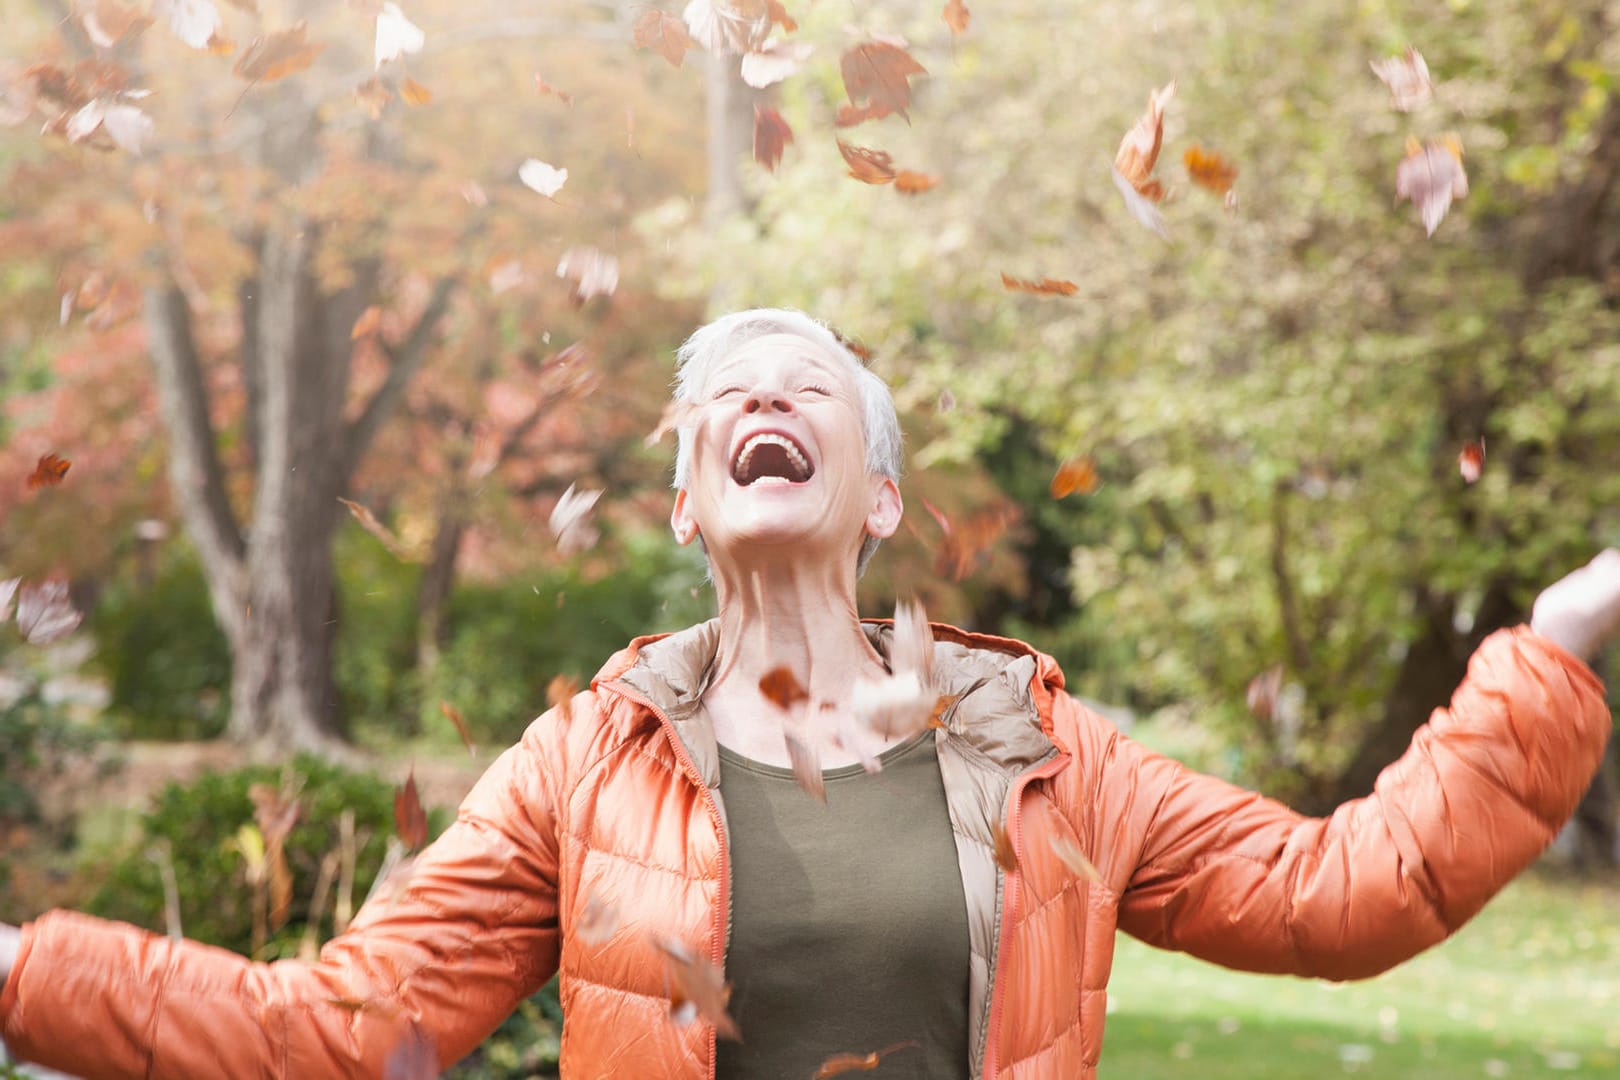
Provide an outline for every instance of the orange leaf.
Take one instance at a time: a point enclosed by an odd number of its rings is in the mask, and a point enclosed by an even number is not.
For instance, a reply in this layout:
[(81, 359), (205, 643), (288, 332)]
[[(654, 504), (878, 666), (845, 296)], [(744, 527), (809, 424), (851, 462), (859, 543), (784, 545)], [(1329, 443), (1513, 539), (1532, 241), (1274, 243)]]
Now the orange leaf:
[(895, 113), (910, 120), (907, 111), (911, 98), (910, 77), (927, 72), (904, 48), (886, 41), (871, 41), (853, 47), (845, 52), (841, 58), (840, 69), (851, 105), (866, 108), (868, 117), (875, 118)]
[(943, 19), (953, 34), (960, 34), (967, 31), (970, 19), (970, 12), (962, 0), (948, 0), (943, 9)]
[(892, 182), (895, 178), (895, 171), (890, 154), (883, 151), (854, 146), (839, 140), (838, 145), (843, 156), (850, 167), (849, 175), (856, 179), (869, 184), (884, 184)]
[(287, 29), (257, 38), (242, 52), (233, 69), (234, 75), (252, 82), (266, 82), (275, 81), (309, 67), (326, 46), (305, 41), (306, 24), (300, 21)]
[(27, 478), (27, 487), (31, 490), (60, 484), (71, 466), (71, 462), (50, 451), (39, 458), (33, 471)]
[(759, 687), (764, 696), (780, 709), (789, 710), (796, 703), (809, 700), (809, 695), (790, 668), (784, 664), (770, 670), (759, 680)]
[(447, 701), (440, 700), (439, 707), (441, 713), (452, 722), (468, 751), (470, 756), (476, 756), (475, 744), (464, 718), (457, 708)]
[(1474, 484), (1481, 478), (1485, 460), (1485, 442), (1483, 437), (1465, 444), (1458, 456), (1459, 469), (1464, 481), (1469, 484)]
[(944, 715), (957, 700), (960, 695), (941, 695), (937, 698), (926, 727), (933, 729), (945, 729), (947, 726), (944, 720)]
[(665, 955), (670, 986), (670, 1016), (677, 1023), (688, 1023), (697, 1018), (702, 1018), (715, 1026), (718, 1037), (740, 1040), (740, 1032), (727, 1010), (732, 988), (725, 982), (721, 968), (706, 957), (698, 955), (674, 938), (659, 938), (653, 944)]
[(1195, 143), (1184, 152), (1184, 163), (1193, 181), (1200, 186), (1217, 194), (1225, 195), (1229, 192), (1238, 174), (1238, 168), (1219, 153), (1205, 150)]
[(577, 694), (579, 688), (577, 682), (567, 675), (556, 675), (548, 685), (547, 694), (548, 707), (556, 709), (563, 724), (569, 724), (572, 719), (571, 710), (573, 697)]
[(338, 501), (344, 504), (364, 529), (381, 541), (391, 554), (402, 561), (409, 562), (414, 560), (414, 555), (395, 534), (380, 522), (367, 507), (353, 501), (340, 497)]
[(643, 13), (634, 24), (633, 39), (636, 47), (650, 49), (659, 53), (672, 65), (678, 68), (682, 65), (685, 52), (697, 46), (680, 18), (669, 13), (653, 9)]
[(901, 170), (895, 177), (895, 190), (903, 194), (911, 195), (923, 193), (938, 185), (939, 180), (938, 176), (907, 170)]
[(1044, 295), (1070, 296), (1078, 293), (1078, 285), (1072, 281), (1048, 277), (1037, 281), (1014, 278), (1004, 272), (1000, 275), (1004, 287), (1011, 291), (1021, 291)]
[(351, 341), (355, 341), (375, 335), (380, 327), (382, 312), (380, 306), (373, 305), (366, 308), (353, 325), (351, 332)]
[(401, 100), (407, 105), (414, 107), (425, 105), (431, 102), (432, 94), (427, 88), (408, 76), (402, 79), (400, 87)]
[(392, 92), (377, 77), (373, 77), (356, 86), (354, 93), (359, 104), (366, 110), (373, 120), (379, 119), (388, 102), (393, 98)]
[(1095, 866), (1080, 848), (1066, 837), (1055, 836), (1050, 839), (1049, 846), (1067, 868), (1082, 878), (1097, 883), (1102, 883), (1102, 876)]
[(1094, 461), (1089, 455), (1067, 461), (1060, 465), (1050, 484), (1049, 490), (1052, 498), (1063, 498), (1076, 492), (1085, 495), (1092, 495), (1099, 487), (1099, 478)]
[(753, 152), (756, 161), (769, 170), (774, 171), (780, 161), (786, 144), (793, 142), (793, 136), (790, 126), (775, 108), (756, 104), (755, 109)]
[(1164, 109), (1175, 93), (1177, 83), (1173, 80), (1163, 88), (1150, 93), (1148, 109), (1125, 135), (1116, 153), (1114, 167), (1138, 192), (1157, 201), (1156, 197), (1149, 195), (1149, 177), (1156, 163), (1162, 145)]
[(428, 830), (427, 815), (421, 804), (414, 780), (414, 768), (408, 774), (406, 783), (396, 791), (394, 809), (395, 829), (409, 850), (417, 849), (426, 843)]
[(920, 1046), (916, 1040), (906, 1040), (879, 1050), (864, 1054), (850, 1053), (842, 1053), (831, 1055), (817, 1068), (812, 1080), (824, 1080), (850, 1071), (870, 1071), (876, 1068), (883, 1057), (899, 1049)]
[(1006, 872), (1011, 872), (1017, 869), (1017, 856), (1009, 834), (999, 822), (994, 828), (994, 855), (996, 863)]

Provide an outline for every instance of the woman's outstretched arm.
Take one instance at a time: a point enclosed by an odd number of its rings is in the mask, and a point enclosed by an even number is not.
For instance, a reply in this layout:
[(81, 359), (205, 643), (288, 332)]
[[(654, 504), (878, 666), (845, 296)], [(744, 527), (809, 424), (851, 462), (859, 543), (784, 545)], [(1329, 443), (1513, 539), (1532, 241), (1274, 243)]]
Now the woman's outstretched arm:
[(0, 1033), (15, 1056), (90, 1078), (232, 1076), (383, 1077), (391, 1059), (429, 1045), (443, 1066), (465, 1055), (553, 974), (559, 956), (553, 787), (542, 739), (552, 719), (548, 714), (492, 765), (461, 805), (456, 822), (419, 856), (404, 886), (365, 905), (346, 933), (326, 943), (317, 962), (255, 963), (228, 951), (66, 911), (51, 912), (11, 934), (0, 932), (0, 966), (6, 963), (6, 941), (15, 935), (16, 954), (0, 995)]

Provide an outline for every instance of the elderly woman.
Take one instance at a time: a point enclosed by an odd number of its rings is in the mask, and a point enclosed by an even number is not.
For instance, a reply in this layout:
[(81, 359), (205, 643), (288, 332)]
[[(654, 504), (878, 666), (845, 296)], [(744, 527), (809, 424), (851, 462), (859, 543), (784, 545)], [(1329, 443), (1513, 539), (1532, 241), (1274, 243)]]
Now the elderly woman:
[[(676, 634), (634, 640), (574, 700), (543, 715), (489, 769), (395, 895), (375, 901), (311, 963), (265, 963), (61, 911), (4, 935), (0, 1032), (16, 1054), (90, 1077), (382, 1076), (447, 1065), (470, 1051), (554, 972), (561, 970), (563, 1077), (807, 1077), (877, 1060), (879, 1076), (1090, 1078), (1098, 1065), (1115, 928), (1234, 968), (1341, 979), (1374, 975), (1447, 937), (1540, 852), (1578, 803), (1611, 728), (1601, 684), (1583, 662), (1620, 623), (1620, 552), (1610, 551), (1541, 594), (1530, 626), (1497, 632), (1480, 647), (1461, 686), (1366, 797), (1317, 820), (1146, 751), (1069, 696), (1054, 661), (1021, 642), (933, 626), (931, 647), (918, 627), (860, 620), (854, 594), (859, 569), (901, 520), (899, 433), (888, 389), (822, 326), (797, 312), (758, 310), (729, 316), (696, 332), (679, 353), (680, 444), (672, 528), (679, 543), (703, 542), (718, 595), (719, 618)], [(874, 726), (869, 699), (915, 679), (935, 708)]]

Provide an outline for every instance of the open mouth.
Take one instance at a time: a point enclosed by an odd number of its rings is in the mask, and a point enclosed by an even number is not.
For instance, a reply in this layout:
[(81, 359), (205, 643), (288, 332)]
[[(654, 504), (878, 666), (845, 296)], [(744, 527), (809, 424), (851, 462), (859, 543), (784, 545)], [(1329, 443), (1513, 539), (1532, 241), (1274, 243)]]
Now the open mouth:
[(787, 436), (771, 431), (750, 436), (741, 446), (733, 459), (732, 477), (740, 486), (752, 486), (756, 484), (796, 484), (806, 482), (814, 473), (814, 468), (802, 446)]

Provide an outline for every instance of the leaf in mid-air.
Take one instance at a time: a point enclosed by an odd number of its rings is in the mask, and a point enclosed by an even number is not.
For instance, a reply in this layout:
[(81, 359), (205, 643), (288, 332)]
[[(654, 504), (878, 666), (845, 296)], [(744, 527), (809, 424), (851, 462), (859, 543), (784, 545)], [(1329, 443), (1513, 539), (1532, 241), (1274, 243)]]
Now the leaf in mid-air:
[(421, 804), (412, 768), (408, 773), (407, 779), (403, 786), (396, 790), (394, 809), (394, 820), (396, 832), (409, 850), (415, 850), (427, 842), (428, 825), (426, 813)]
[(1418, 209), (1427, 234), (1431, 237), (1447, 215), (1454, 199), (1464, 198), (1468, 193), (1468, 182), (1462, 160), (1463, 152), (1460, 140), (1454, 135), (1448, 135), (1421, 145), (1414, 139), (1409, 139), (1405, 157), (1397, 169), (1396, 192), (1398, 199), (1410, 199)]
[(873, 119), (894, 113), (910, 120), (907, 110), (911, 102), (910, 77), (928, 72), (903, 47), (886, 41), (873, 40), (854, 46), (841, 56), (840, 69), (851, 105), (863, 112), (862, 119)]
[(308, 68), (324, 48), (321, 44), (307, 42), (306, 37), (306, 23), (299, 22), (288, 28), (258, 38), (243, 51), (232, 70), (235, 75), (251, 82), (271, 82)]
[(71, 466), (70, 461), (53, 452), (48, 452), (39, 458), (33, 471), (27, 478), (26, 485), (31, 490), (43, 487), (60, 485)]
[(686, 51), (697, 45), (680, 19), (672, 14), (651, 8), (639, 17), (633, 28), (633, 40), (636, 47), (649, 49), (659, 53), (673, 66), (681, 67)]
[(754, 129), (753, 152), (755, 160), (767, 169), (774, 171), (779, 163), (786, 145), (793, 141), (793, 134), (787, 122), (775, 108), (756, 103)]
[(1433, 99), (1434, 87), (1428, 67), (1422, 55), (1413, 46), (1407, 46), (1402, 55), (1369, 62), (1372, 71), (1387, 87), (1391, 96), (1391, 106), (1398, 111), (1410, 113)]

